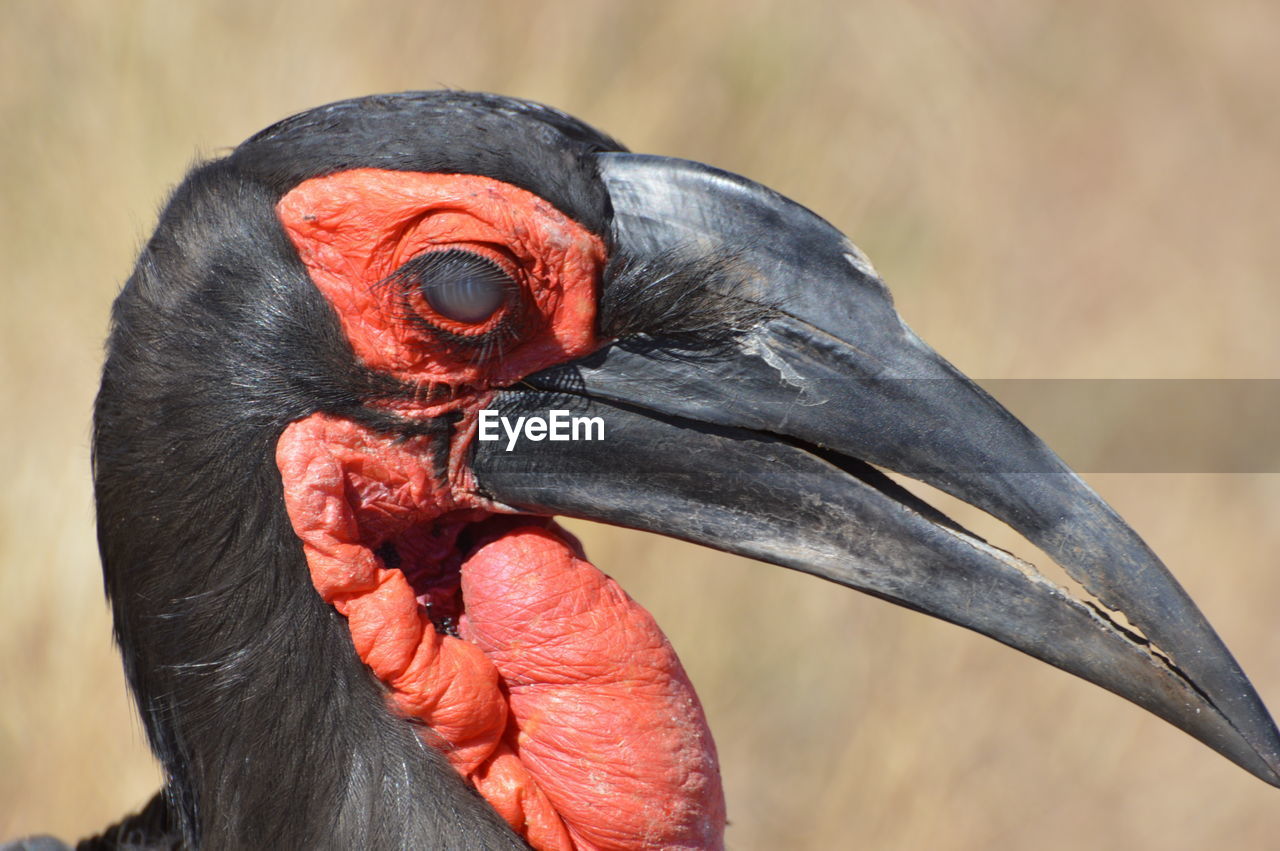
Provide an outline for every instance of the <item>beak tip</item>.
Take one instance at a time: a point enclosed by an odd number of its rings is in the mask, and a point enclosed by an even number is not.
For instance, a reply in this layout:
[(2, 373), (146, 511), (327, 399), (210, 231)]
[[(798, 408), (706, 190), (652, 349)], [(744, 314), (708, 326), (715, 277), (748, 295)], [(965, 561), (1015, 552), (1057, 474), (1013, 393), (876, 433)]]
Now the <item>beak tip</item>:
[(1277, 762), (1274, 757), (1263, 757), (1264, 765), (1263, 770), (1255, 772), (1256, 776), (1273, 787), (1280, 788), (1280, 763)]
[(1232, 760), (1258, 778), (1272, 786), (1280, 788), (1280, 740), (1269, 717), (1266, 721), (1271, 733), (1261, 742), (1243, 736), (1242, 744), (1247, 743), (1244, 751), (1238, 751), (1241, 757), (1233, 757)]
[(1280, 753), (1274, 750), (1266, 754), (1260, 754), (1263, 763), (1265, 767), (1265, 773), (1260, 774), (1260, 779), (1275, 787), (1280, 788)]

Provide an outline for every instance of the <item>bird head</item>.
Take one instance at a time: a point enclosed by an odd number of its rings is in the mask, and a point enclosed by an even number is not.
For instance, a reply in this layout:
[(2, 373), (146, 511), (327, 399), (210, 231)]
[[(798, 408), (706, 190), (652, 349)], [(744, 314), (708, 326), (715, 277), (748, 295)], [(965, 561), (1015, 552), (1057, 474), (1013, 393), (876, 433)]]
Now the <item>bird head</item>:
[[(117, 302), (94, 434), (100, 546), (126, 669), (166, 773), (173, 816), (192, 842), (286, 836), (392, 845), (484, 826), (496, 847), (511, 826), (540, 848), (583, 839), (578, 823), (553, 836), (498, 791), (496, 759), (538, 760), (538, 727), (573, 739), (600, 680), (576, 681), (534, 709), (522, 687), (548, 682), (517, 650), (535, 642), (604, 653), (603, 672), (661, 669), (659, 702), (635, 713), (640, 728), (608, 715), (594, 745), (565, 744), (570, 773), (615, 758), (670, 763), (681, 793), (657, 799), (690, 844), (714, 845), (724, 822), (713, 747), (680, 666), (649, 622), (588, 568), (575, 541), (545, 518), (558, 514), (651, 531), (805, 572), (979, 632), (1112, 691), (1171, 722), (1269, 783), (1280, 784), (1280, 738), (1252, 686), (1193, 602), (1134, 531), (1027, 428), (908, 329), (869, 261), (846, 237), (809, 210), (750, 180), (693, 162), (634, 153), (564, 113), (516, 99), (453, 91), (361, 98), (311, 110), (276, 124), (192, 173), (176, 191)], [(963, 528), (894, 482), (887, 470), (927, 483), (1001, 519), (1059, 564), (1085, 591), (1077, 597)], [(490, 693), (439, 679), (439, 658), (475, 667)], [(480, 747), (468, 702), (507, 701), (482, 726), (507, 745)], [(591, 584), (595, 589), (547, 632), (544, 608)], [(615, 709), (646, 691), (625, 678)], [(555, 780), (541, 779), (552, 809), (564, 814)], [(589, 805), (608, 821), (619, 791)], [(656, 745), (624, 748), (628, 736)]]

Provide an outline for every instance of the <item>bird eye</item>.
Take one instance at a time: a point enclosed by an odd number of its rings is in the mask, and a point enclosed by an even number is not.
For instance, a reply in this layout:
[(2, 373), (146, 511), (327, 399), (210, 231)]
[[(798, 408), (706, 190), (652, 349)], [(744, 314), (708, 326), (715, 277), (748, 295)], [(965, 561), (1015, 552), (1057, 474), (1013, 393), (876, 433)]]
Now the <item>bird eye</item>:
[(467, 324), (479, 324), (493, 316), (506, 302), (508, 294), (516, 285), (509, 275), (493, 261), (468, 251), (450, 250), (426, 253), (405, 265), (414, 267), (412, 274), (429, 306), (442, 317)]

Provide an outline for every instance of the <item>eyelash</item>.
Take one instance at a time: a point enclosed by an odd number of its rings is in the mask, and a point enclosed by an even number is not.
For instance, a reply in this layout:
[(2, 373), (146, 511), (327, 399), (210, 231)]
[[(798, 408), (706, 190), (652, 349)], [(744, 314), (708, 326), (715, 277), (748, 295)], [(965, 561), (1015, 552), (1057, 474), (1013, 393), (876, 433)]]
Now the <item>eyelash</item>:
[[(483, 363), (499, 355), (522, 337), (524, 332), (523, 289), (513, 281), (508, 289), (506, 301), (490, 318), (477, 325), (485, 329), (476, 333), (460, 333), (445, 326), (446, 317), (440, 317), (430, 306), (421, 290), (422, 280), (415, 263), (424, 256), (419, 254), (404, 264), (378, 285), (396, 286), (400, 319), (410, 322), (432, 339), (452, 348), (467, 350), (473, 363)], [(431, 316), (437, 316), (442, 322), (432, 321)]]

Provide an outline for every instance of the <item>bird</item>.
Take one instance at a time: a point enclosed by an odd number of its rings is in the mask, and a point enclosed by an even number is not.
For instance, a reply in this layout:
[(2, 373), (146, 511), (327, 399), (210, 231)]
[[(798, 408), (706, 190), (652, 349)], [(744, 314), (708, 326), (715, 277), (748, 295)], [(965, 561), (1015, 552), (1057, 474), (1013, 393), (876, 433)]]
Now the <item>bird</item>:
[[(369, 96), (321, 106), (284, 119), (191, 171), (172, 194), (115, 303), (93, 430), (93, 477), (105, 585), (125, 673), (166, 782), (147, 807), (82, 843), (81, 848), (723, 848), (726, 814), (715, 746), (692, 684), (653, 619), (596, 567), (555, 517), (584, 518), (678, 538), (803, 572), (978, 632), (1109, 690), (1172, 723), (1271, 785), (1280, 785), (1280, 737), (1257, 692), (1192, 600), (1138, 535), (1030, 430), (908, 328), (867, 256), (818, 214), (749, 179), (689, 160), (635, 153), (586, 123), (548, 106), (496, 94), (446, 90)], [(918, 498), (888, 473), (919, 480), (997, 517), (1057, 562), (1086, 593), (1075, 596)]]

